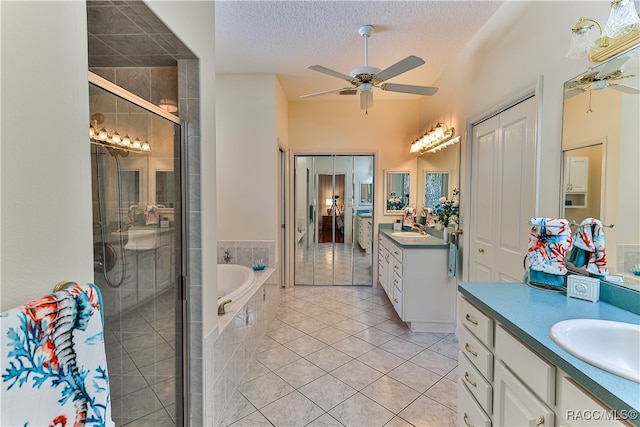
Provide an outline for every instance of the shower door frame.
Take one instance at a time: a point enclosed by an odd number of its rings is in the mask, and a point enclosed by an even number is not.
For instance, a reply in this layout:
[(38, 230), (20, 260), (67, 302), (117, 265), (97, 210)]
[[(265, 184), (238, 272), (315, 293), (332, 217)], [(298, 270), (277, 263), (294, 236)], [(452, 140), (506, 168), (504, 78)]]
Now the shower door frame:
[[(185, 412), (190, 406), (190, 387), (189, 320), (189, 302), (187, 298), (189, 285), (187, 273), (188, 269), (188, 227), (186, 211), (188, 201), (187, 196), (188, 192), (186, 174), (186, 122), (173, 114), (167, 112), (156, 105), (124, 89), (88, 70), (88, 82), (114, 95), (132, 103), (179, 126), (180, 134), (174, 135), (174, 156), (178, 156), (174, 166), (178, 170), (175, 174), (176, 184), (175, 188), (180, 190), (179, 198), (180, 202), (179, 209), (174, 206), (174, 222), (176, 247), (175, 258), (176, 264), (180, 269), (175, 278), (177, 287), (176, 312), (175, 320), (180, 322), (180, 333), (176, 335), (175, 344), (175, 355), (181, 359), (176, 361), (176, 393), (175, 400), (176, 412), (175, 426), (189, 425), (189, 415)], [(180, 139), (178, 144), (175, 143), (176, 136)]]

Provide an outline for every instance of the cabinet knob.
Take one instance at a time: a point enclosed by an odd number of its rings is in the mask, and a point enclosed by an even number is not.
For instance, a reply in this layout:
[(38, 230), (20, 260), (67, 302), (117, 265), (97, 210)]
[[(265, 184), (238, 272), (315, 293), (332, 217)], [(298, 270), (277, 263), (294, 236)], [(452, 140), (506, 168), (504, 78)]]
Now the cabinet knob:
[(485, 252), (483, 248), (479, 248), (478, 251), (479, 253), (483, 254)]
[(471, 380), (469, 375), (468, 372), (465, 372), (465, 374), (464, 379), (470, 384), (474, 387), (477, 387), (477, 384), (473, 381)]
[(541, 415), (537, 420), (535, 426), (535, 427), (539, 427), (544, 425), (545, 421), (545, 419), (544, 415)]
[(394, 302), (397, 304), (400, 302), (398, 300), (394, 298)]
[(474, 427), (473, 425), (469, 423), (468, 418), (468, 416), (466, 412), (464, 413), (464, 417), (463, 419), (465, 424), (469, 427)]
[(399, 252), (398, 251), (394, 251), (395, 254), (398, 255), (399, 255)]
[(464, 347), (467, 352), (471, 354), (475, 357), (479, 356), (478, 355), (477, 352), (473, 351), (467, 342), (466, 344), (465, 342), (465, 347)]

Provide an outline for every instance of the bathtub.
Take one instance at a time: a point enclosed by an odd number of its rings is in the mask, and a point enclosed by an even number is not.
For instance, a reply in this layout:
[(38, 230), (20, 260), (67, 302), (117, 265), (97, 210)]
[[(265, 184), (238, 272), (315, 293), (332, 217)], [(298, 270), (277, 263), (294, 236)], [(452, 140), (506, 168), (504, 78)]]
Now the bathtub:
[(245, 266), (233, 264), (218, 264), (217, 274), (218, 294), (219, 303), (230, 299), (234, 301), (238, 299), (247, 292), (251, 288), (255, 281), (255, 276), (254, 271), (250, 268)]

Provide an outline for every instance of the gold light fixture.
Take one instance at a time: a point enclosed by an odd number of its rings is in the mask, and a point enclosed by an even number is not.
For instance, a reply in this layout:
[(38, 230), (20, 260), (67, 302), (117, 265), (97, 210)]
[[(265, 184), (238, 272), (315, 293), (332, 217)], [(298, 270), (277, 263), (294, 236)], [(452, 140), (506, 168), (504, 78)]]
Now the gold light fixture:
[(411, 145), (410, 152), (413, 153), (423, 154), (427, 152), (432, 153), (439, 151), (460, 141), (460, 136), (454, 138), (455, 130), (453, 127), (449, 128), (445, 123), (439, 122), (423, 135), (414, 141)]
[(137, 137), (132, 140), (127, 133), (123, 138), (117, 131), (109, 132), (103, 127), (98, 127), (104, 123), (104, 116), (100, 113), (95, 113), (91, 115), (90, 129), (89, 132), (90, 142), (94, 144), (104, 146), (113, 154), (121, 154), (125, 157), (129, 152), (150, 153), (150, 145), (148, 141), (143, 142)]
[[(611, 4), (611, 11), (607, 22), (604, 28), (596, 19), (582, 17), (572, 29), (572, 36), (569, 49), (566, 56), (573, 59), (577, 59), (587, 55), (592, 62), (601, 62), (640, 43), (640, 18), (632, 0), (614, 0)], [(595, 24), (598, 28), (600, 33), (596, 43), (590, 38), (589, 32)]]

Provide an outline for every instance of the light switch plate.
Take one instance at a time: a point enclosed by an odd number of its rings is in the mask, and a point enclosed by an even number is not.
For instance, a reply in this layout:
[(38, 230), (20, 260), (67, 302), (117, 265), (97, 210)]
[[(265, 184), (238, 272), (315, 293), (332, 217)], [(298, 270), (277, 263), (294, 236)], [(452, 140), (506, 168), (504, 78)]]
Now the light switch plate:
[(567, 296), (587, 300), (593, 302), (599, 301), (600, 285), (600, 279), (576, 275), (569, 275), (567, 279)]

